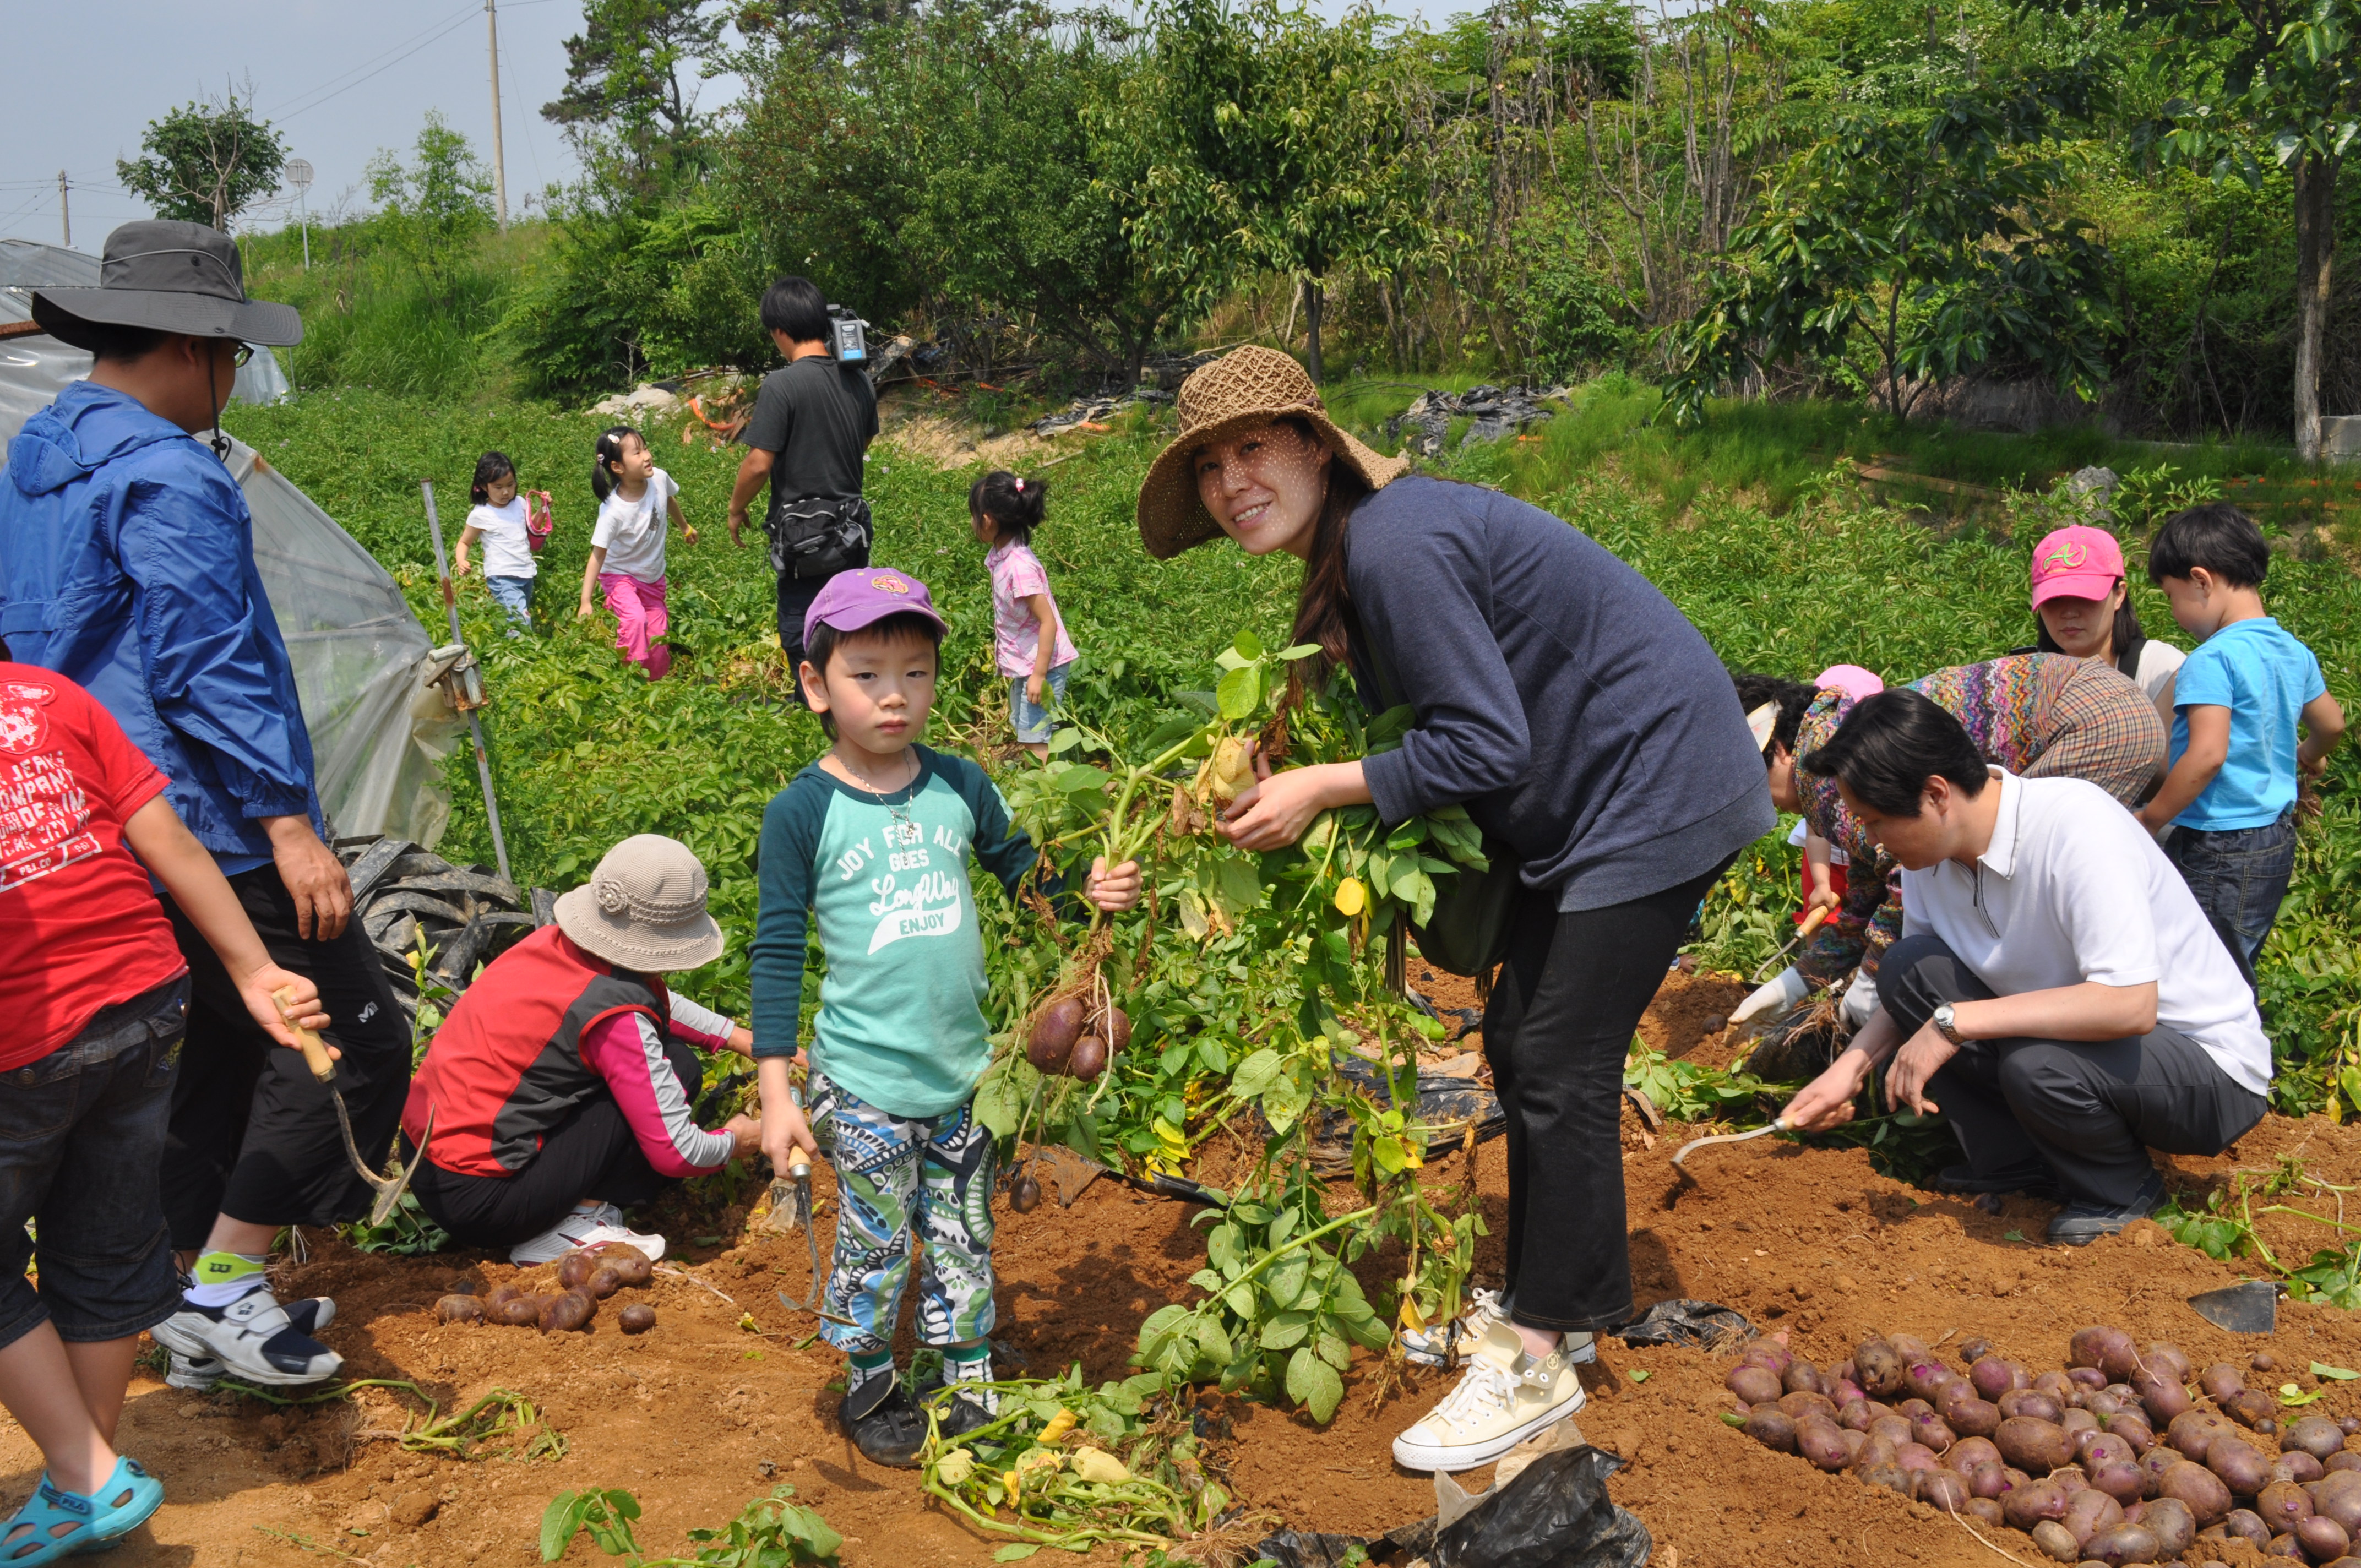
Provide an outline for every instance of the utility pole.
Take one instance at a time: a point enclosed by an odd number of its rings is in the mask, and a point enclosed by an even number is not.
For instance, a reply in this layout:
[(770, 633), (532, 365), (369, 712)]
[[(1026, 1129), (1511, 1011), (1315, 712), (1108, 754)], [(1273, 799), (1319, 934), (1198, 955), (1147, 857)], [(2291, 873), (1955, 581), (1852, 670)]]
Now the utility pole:
[(58, 177), (62, 230), (62, 244), (65, 248), (71, 249), (71, 236), (69, 201), (69, 180), (66, 170), (60, 170)]
[(506, 190), (500, 86), (496, 0), (485, 0), (489, 47), (491, 101), (496, 206), (499, 226), (503, 233), (508, 226), (509, 215)]
[(282, 178), (296, 190), (299, 205), (299, 224), (302, 236), (303, 267), (309, 270), (308, 217), (304, 193), (315, 176), (313, 166), (307, 159), (296, 158), (287, 160), (282, 169)]

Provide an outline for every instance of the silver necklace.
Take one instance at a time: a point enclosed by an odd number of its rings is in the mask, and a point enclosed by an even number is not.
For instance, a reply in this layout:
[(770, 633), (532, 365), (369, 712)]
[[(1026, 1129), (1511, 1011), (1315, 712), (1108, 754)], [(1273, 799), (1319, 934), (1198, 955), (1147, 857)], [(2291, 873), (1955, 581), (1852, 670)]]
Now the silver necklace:
[[(884, 791), (879, 790), (856, 770), (847, 763), (847, 771), (861, 786), (880, 806), (887, 811), (891, 821), (907, 827), (916, 826), (908, 813), (906, 802), (897, 803), (886, 801)], [(906, 789), (916, 783), (919, 770), (917, 757), (912, 753), (911, 779), (896, 790)]]

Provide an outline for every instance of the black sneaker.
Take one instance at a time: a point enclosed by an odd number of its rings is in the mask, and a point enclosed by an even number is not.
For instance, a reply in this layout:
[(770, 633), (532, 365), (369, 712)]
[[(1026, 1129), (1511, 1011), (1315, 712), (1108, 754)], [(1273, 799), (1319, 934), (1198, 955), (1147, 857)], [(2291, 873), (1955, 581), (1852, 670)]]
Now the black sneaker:
[(923, 1420), (926, 1409), (933, 1409), (939, 1431), (945, 1440), (959, 1440), (999, 1419), (996, 1396), (985, 1386), (967, 1380), (945, 1380), (939, 1372), (930, 1376), (917, 1392)]
[(1938, 1190), (1959, 1194), (2022, 1194), (2050, 1201), (2062, 1201), (2063, 1195), (2054, 1175), (2046, 1165), (2037, 1163), (1981, 1176), (1970, 1166), (1964, 1164), (1945, 1168), (1938, 1172), (1934, 1182)]
[(846, 1394), (840, 1407), (840, 1424), (866, 1458), (879, 1464), (895, 1468), (915, 1468), (928, 1431), (926, 1420), (901, 1385), (898, 1376), (889, 1374), (866, 1380)]
[(2161, 1176), (2152, 1176), (2137, 1200), (2123, 1207), (2078, 1201), (2066, 1204), (2048, 1226), (2047, 1240), (2055, 1245), (2081, 1246), (2102, 1236), (2115, 1234), (2136, 1221), (2149, 1218), (2165, 1197)]

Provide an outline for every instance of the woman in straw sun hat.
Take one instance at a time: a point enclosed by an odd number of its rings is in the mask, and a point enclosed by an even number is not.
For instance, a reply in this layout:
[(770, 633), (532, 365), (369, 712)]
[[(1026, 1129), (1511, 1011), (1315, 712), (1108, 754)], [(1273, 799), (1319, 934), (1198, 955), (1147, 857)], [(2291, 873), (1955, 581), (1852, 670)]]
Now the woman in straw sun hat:
[(625, 1229), (620, 1208), (646, 1202), (675, 1179), (709, 1173), (759, 1147), (760, 1120), (741, 1113), (714, 1131), (699, 1130), (691, 1112), (703, 1078), (697, 1049), (752, 1055), (751, 1031), (667, 990), (664, 974), (701, 967), (722, 955), (724, 937), (706, 909), (708, 875), (693, 852), (671, 838), (641, 834), (621, 841), (600, 861), (590, 881), (556, 900), (555, 923), (533, 933), (487, 967), (441, 1025), (417, 1073), (403, 1116), (404, 1157), (426, 1136), (426, 1156), (413, 1181), (423, 1208), (463, 1245), (506, 1248), (519, 1266), (546, 1262), (576, 1248), (630, 1242), (653, 1260), (664, 1252), (664, 1238)]
[(1506, 1288), (1457, 1327), (1474, 1347), (1463, 1383), (1395, 1442), (1396, 1459), (1415, 1469), (1460, 1470), (1483, 1465), (1582, 1404), (1575, 1364), (1592, 1357), (1591, 1334), (1629, 1318), (1631, 1302), (1619, 1126), (1620, 1072), (1630, 1039), (1706, 889), (1743, 847), (1774, 826), (1759, 758), (1729, 679), (1699, 632), (1642, 576), (1563, 520), (1490, 489), (1411, 475), (1331, 423), (1311, 380), (1286, 354), (1247, 346), (1195, 371), (1178, 396), (1181, 433), (1153, 464), (1137, 503), (1142, 543), (1159, 560), (1220, 538), (1257, 556), (1282, 550), (1305, 561), (1293, 640), (1320, 645), (1312, 678), (1350, 671), (1372, 708), (1409, 702), (1418, 718), (1399, 749), (1355, 762), (1268, 773), (1232, 806), (1223, 831), (1242, 847), (1266, 850), (1296, 841), (1322, 809), (1370, 802), (1387, 822), (1460, 803), (1522, 872), (1483, 1033), (1508, 1125), (1510, 1190)]

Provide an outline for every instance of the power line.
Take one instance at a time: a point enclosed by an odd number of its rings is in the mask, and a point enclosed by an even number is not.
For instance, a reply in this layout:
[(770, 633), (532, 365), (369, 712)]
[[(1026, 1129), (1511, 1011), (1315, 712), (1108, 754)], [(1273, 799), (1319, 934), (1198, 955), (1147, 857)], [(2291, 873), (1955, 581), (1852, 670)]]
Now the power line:
[(479, 12), (481, 6), (471, 0), (453, 18), (405, 41), (409, 47), (395, 46), (401, 50), (360, 74), (344, 73), (352, 79), (334, 78), (321, 88), (292, 102), (296, 106), (274, 111), (276, 120), (287, 120), (316, 107), (368, 81), (456, 30)]

